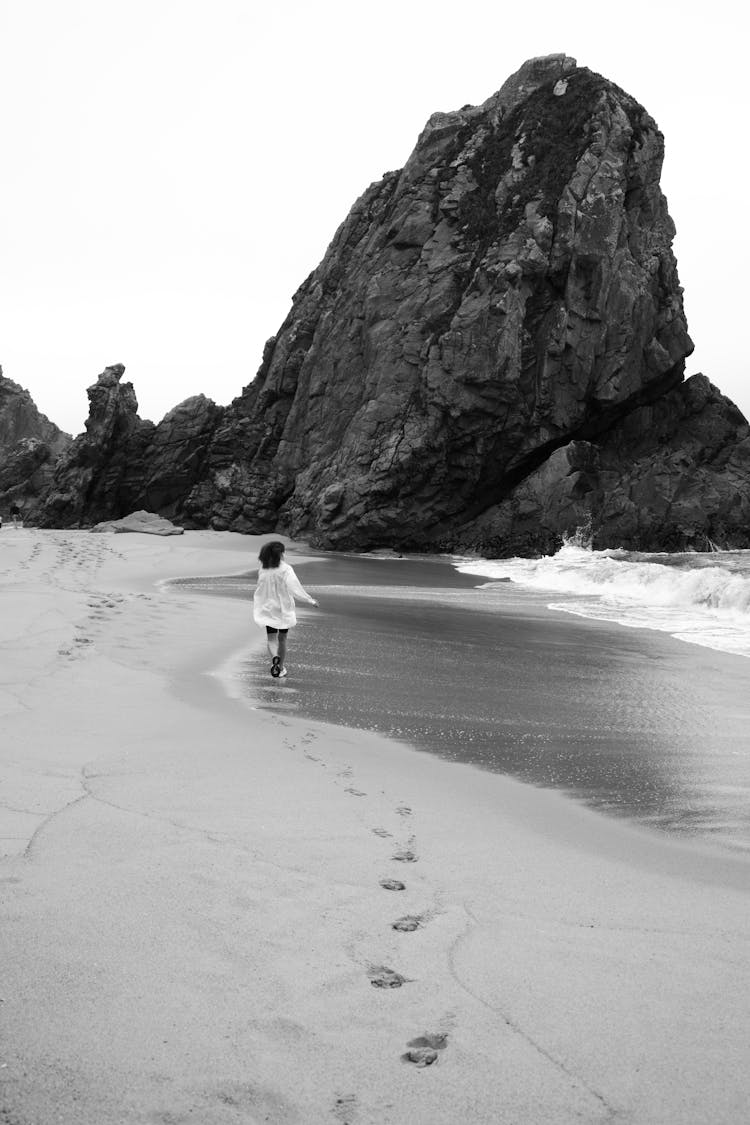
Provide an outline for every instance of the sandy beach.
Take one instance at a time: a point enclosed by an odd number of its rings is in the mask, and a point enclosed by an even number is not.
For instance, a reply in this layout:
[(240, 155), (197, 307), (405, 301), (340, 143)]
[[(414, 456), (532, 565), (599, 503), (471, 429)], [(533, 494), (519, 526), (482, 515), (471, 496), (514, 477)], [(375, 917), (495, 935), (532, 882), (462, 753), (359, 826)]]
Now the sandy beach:
[[(259, 706), (226, 689), (220, 670), (263, 648), (248, 605), (164, 583), (171, 577), (241, 573), (255, 566), (259, 538), (198, 531), (172, 538), (4, 528), (0, 534), (0, 646), (0, 1122), (4, 1125), (252, 1125), (256, 1122), (347, 1125), (527, 1125), (620, 1122), (636, 1125), (734, 1125), (748, 1116), (750, 868), (745, 857), (648, 831), (585, 808), (564, 796), (367, 733)], [(304, 575), (305, 548), (290, 546), (287, 559)]]

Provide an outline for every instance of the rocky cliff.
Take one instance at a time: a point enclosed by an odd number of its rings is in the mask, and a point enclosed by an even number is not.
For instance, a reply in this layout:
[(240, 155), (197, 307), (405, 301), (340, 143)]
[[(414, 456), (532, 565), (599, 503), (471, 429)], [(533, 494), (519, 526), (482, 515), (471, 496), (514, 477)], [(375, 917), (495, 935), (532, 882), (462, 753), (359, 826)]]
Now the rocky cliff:
[(674, 229), (659, 185), (664, 141), (651, 117), (630, 95), (564, 55), (531, 60), (483, 105), (432, 115), (405, 167), (370, 186), (341, 225), (320, 265), (295, 293), (289, 315), (266, 347), (258, 376), (227, 409), (191, 399), (157, 427), (141, 422), (119, 368), (108, 369), (90, 392), (93, 418), (60, 465), (45, 508), (47, 521), (91, 523), (143, 506), (193, 525), (259, 532), (278, 529), (328, 547), (358, 549), (380, 545), (512, 553), (556, 547), (562, 534), (592, 515), (598, 542), (647, 547), (699, 545), (707, 537), (749, 544), (747, 424), (736, 409), (702, 376), (683, 382), (689, 340), (672, 246)]
[(405, 167), (368, 188), (340, 228), (320, 266), (297, 291), (289, 317), (268, 347), (258, 378), (228, 410), (209, 457), (209, 474), (186, 501), (186, 513), (233, 527), (286, 529), (329, 546), (357, 547), (394, 542), (415, 546), (452, 543), (458, 527), (507, 496), (558, 449), (573, 441), (594, 439), (642, 402), (657, 398), (682, 380), (689, 342), (671, 244), (675, 232), (659, 185), (663, 137), (645, 110), (621, 90), (562, 55), (529, 62), (483, 105), (431, 117)]
[(171, 517), (202, 474), (211, 434), (223, 410), (202, 395), (187, 399), (172, 411), (157, 425), (138, 416), (138, 405), (132, 383), (121, 383), (124, 365), (117, 364), (106, 368), (87, 392), (91, 407), (85, 433), (78, 437), (57, 463), (54, 476), (43, 498), (39, 521), (44, 526), (90, 525), (143, 509)]
[(590, 524), (594, 545), (647, 551), (708, 550), (715, 546), (750, 547), (750, 428), (739, 410), (699, 373), (652, 402), (628, 413), (596, 441), (576, 440), (559, 449), (517, 486), (513, 493), (455, 531), (462, 548), (488, 556), (554, 552), (564, 535)]
[(70, 445), (72, 439), (38, 411), (28, 391), (3, 375), (0, 367), (0, 516), (14, 500), (20, 502), (25, 513), (35, 506), (37, 498), (48, 487), (57, 457)]

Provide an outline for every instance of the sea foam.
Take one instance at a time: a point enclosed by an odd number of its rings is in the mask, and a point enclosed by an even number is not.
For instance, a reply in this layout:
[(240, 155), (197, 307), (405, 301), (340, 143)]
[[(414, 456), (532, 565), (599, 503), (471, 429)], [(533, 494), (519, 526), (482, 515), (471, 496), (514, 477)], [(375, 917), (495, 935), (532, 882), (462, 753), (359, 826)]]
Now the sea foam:
[(509, 580), (525, 587), (564, 595), (564, 599), (550, 603), (550, 607), (583, 616), (616, 622), (625, 626), (651, 628), (668, 632), (683, 640), (750, 657), (750, 551), (716, 551), (705, 554), (648, 554), (613, 550), (597, 551), (567, 543), (555, 555), (536, 559), (491, 560), (458, 558), (452, 560), (459, 571), (491, 579), (483, 585), (490, 590), (495, 582)]

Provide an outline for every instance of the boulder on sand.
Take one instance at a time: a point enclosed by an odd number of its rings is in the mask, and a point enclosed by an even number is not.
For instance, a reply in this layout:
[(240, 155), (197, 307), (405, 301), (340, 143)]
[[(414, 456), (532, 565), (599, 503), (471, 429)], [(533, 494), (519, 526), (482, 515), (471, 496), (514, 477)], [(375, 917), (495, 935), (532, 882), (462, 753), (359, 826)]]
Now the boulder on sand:
[(163, 536), (183, 534), (184, 528), (175, 525), (169, 520), (165, 518), (144, 510), (140, 510), (117, 520), (100, 522), (89, 530), (93, 532), (112, 532), (116, 533), (131, 532), (137, 532)]

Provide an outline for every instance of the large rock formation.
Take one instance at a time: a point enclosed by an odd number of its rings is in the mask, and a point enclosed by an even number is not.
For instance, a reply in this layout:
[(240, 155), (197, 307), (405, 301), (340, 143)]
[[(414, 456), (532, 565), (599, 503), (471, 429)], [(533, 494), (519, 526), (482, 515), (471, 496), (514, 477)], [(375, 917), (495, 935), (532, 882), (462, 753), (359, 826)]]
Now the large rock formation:
[(485, 105), (432, 116), (406, 166), (370, 187), (341, 226), (320, 266), (303, 284), (277, 337), (269, 342), (259, 375), (227, 412), (209, 453), (209, 474), (186, 501), (185, 512), (198, 521), (210, 512), (215, 525), (257, 530), (279, 526), (328, 546), (359, 547), (395, 541), (412, 546), (452, 545), (466, 520), (499, 503), (556, 451), (572, 441), (595, 440), (629, 412), (680, 383), (690, 345), (671, 245), (674, 231), (659, 184), (663, 138), (645, 110), (623, 91), (562, 55), (529, 62)]
[(113, 516), (120, 516), (141, 507), (131, 499), (139, 491), (143, 454), (154, 427), (153, 423), (141, 420), (137, 414), (137, 402), (132, 384), (120, 382), (125, 366), (117, 364), (105, 369), (96, 383), (87, 390), (90, 407), (85, 433), (77, 438), (58, 463), (40, 523), (53, 526), (67, 526), (85, 523), (96, 523)]
[(85, 526), (120, 517), (139, 509), (158, 512), (164, 516), (172, 516), (182, 500), (201, 476), (211, 435), (222, 410), (202, 395), (192, 397), (175, 408), (157, 425), (138, 416), (138, 406), (132, 383), (121, 383), (124, 365), (116, 364), (105, 369), (88, 391), (90, 410), (85, 433), (78, 437), (59, 461), (45, 501), (40, 523), (47, 526)]
[(49, 485), (57, 457), (71, 444), (71, 436), (63, 432), (38, 410), (28, 391), (3, 375), (0, 367), (0, 514), (14, 501), (21, 502), (25, 515), (33, 512), (38, 497)]
[(513, 553), (555, 547), (565, 531), (592, 516), (598, 543), (652, 548), (698, 546), (709, 539), (750, 546), (748, 431), (740, 412), (701, 376), (683, 383), (685, 358), (692, 352), (671, 243), (675, 232), (659, 185), (664, 139), (645, 110), (618, 87), (561, 55), (529, 61), (485, 104), (431, 117), (405, 167), (372, 185), (355, 204), (318, 267), (299, 289), (280, 332), (268, 342), (257, 377), (228, 408), (202, 399), (188, 400), (157, 427), (139, 420), (132, 387), (120, 384), (121, 368), (109, 368), (90, 391), (92, 414), (84, 434), (61, 461), (45, 510), (47, 522), (88, 524), (144, 507), (178, 519), (182, 524), (258, 532), (281, 530), (323, 546), (355, 549), (381, 545)]

